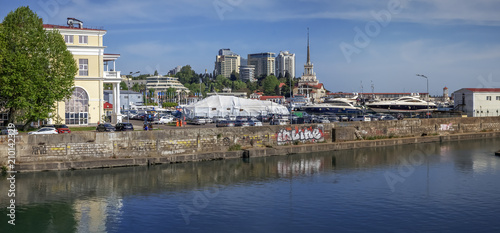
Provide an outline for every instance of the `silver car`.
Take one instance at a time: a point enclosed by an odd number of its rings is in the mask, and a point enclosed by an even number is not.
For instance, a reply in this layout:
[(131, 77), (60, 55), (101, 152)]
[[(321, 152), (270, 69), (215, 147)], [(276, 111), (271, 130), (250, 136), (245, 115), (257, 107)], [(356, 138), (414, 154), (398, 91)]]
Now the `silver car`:
[(29, 132), (28, 134), (58, 134), (57, 130), (55, 128), (51, 127), (44, 127), (42, 128), (41, 128), (36, 131)]

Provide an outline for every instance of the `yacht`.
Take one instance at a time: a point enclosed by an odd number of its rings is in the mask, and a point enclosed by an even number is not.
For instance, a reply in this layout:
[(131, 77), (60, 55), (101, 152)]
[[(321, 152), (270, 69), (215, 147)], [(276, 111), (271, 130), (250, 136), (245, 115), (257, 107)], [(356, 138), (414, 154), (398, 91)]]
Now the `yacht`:
[(402, 97), (395, 100), (386, 101), (372, 102), (365, 105), (370, 108), (376, 112), (384, 113), (393, 112), (426, 112), (428, 107), (430, 111), (434, 111), (438, 109), (435, 103), (429, 102), (424, 101), (416, 97), (412, 96), (408, 96), (406, 97)]
[(305, 111), (312, 114), (323, 113), (347, 114), (360, 114), (362, 111), (362, 109), (354, 106), (352, 100), (343, 98), (331, 98), (333, 99), (328, 99), (321, 103), (304, 105), (299, 108), (301, 111)]

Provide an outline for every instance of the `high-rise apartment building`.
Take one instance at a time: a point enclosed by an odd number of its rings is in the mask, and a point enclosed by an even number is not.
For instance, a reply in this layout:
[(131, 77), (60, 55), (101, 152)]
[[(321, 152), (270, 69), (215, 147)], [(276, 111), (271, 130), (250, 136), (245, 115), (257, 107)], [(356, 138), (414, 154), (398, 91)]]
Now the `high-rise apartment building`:
[(240, 56), (229, 49), (221, 49), (220, 48), (219, 53), (216, 57), (215, 68), (215, 74), (217, 75), (221, 75), (227, 78), (231, 77), (230, 76), (233, 71), (239, 72), (240, 62)]
[(246, 65), (244, 66), (240, 66), (239, 75), (240, 73), (240, 78), (243, 82), (252, 81), (250, 82), (254, 82), (256, 81), (255, 76), (255, 66), (251, 65)]
[(275, 74), (277, 77), (281, 74), (284, 78), (287, 72), (288, 72), (292, 78), (295, 78), (295, 54), (289, 53), (289, 51), (281, 51), (277, 57), (276, 58), (276, 62), (275, 67), (276, 65), (276, 70)]
[(265, 74), (267, 76), (275, 73), (275, 53), (269, 52), (264, 53), (248, 54), (248, 65), (252, 65), (255, 66), (255, 77), (258, 77)]

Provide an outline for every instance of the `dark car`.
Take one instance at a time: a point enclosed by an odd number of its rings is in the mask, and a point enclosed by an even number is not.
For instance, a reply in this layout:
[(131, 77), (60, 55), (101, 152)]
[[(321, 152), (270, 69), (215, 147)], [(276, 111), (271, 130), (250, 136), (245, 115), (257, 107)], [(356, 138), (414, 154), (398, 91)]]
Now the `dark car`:
[(99, 124), (96, 129), (96, 131), (101, 132), (113, 132), (115, 131), (115, 127), (110, 124), (111, 123), (105, 123), (103, 124)]
[(219, 121), (216, 125), (216, 127), (235, 127), (235, 122), (233, 121), (223, 120), (225, 121)]
[(67, 133), (71, 133), (71, 131), (68, 126), (63, 124), (64, 125), (56, 125), (54, 126), (59, 134)]
[(116, 131), (133, 131), (134, 129), (132, 124), (131, 123), (127, 123), (125, 122), (123, 123), (117, 123), (115, 126)]

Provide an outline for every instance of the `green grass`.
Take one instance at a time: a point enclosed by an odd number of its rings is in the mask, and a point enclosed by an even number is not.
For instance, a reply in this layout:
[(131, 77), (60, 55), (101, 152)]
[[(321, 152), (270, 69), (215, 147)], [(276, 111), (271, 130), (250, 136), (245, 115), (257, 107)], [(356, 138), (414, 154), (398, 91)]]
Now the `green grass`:
[(90, 126), (92, 127), (72, 127), (68, 128), (73, 132), (80, 131), (95, 131), (96, 129), (96, 127), (94, 126)]
[(231, 146), (228, 148), (228, 151), (237, 151), (242, 149), (241, 146), (242, 145), (236, 144)]

